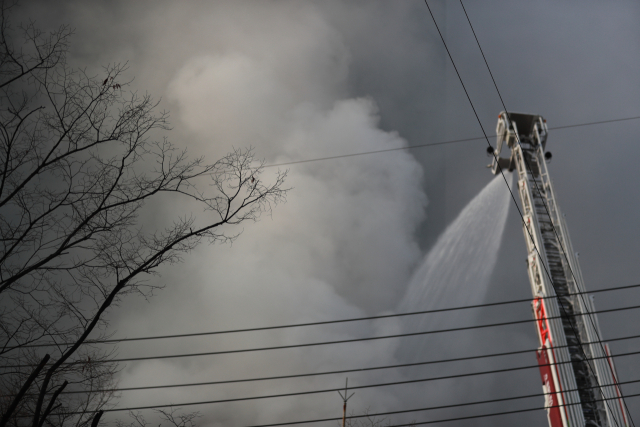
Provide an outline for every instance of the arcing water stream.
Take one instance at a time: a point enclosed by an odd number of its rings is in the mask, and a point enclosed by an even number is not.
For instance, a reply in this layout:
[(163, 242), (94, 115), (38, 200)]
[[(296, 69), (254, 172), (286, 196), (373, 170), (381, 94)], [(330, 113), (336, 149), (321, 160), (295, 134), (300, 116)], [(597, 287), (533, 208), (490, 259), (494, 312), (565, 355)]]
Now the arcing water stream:
[[(439, 238), (413, 276), (406, 293), (398, 308), (398, 312), (411, 312), (482, 303), (494, 268), (506, 221), (510, 200), (510, 195), (502, 176), (496, 176), (460, 213)], [(468, 311), (460, 311), (445, 317), (438, 314), (411, 316), (405, 319), (405, 331), (421, 331), (471, 325), (474, 315)], [(435, 345), (449, 347), (441, 333), (407, 341), (399, 350), (399, 356), (403, 359), (424, 359), (425, 351)], [(511, 175), (507, 174), (507, 181), (511, 183)]]

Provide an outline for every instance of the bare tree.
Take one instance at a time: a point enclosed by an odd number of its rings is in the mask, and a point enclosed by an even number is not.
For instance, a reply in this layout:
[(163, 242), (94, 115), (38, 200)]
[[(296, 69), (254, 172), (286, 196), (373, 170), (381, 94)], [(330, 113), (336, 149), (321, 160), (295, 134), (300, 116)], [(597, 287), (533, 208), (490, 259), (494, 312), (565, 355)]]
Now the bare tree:
[[(0, 11), (0, 398), (1, 427), (7, 425), (41, 427), (45, 424), (89, 426), (96, 412), (106, 408), (114, 394), (94, 391), (112, 388), (116, 366), (109, 362), (111, 350), (95, 343), (104, 338), (107, 310), (131, 292), (149, 296), (158, 285), (151, 279), (160, 266), (180, 262), (182, 256), (206, 240), (210, 243), (229, 242), (238, 236), (237, 225), (245, 221), (254, 221), (286, 197), (285, 172), (276, 172), (270, 180), (263, 179), (263, 163), (255, 160), (252, 149), (237, 149), (210, 165), (202, 158), (193, 159), (158, 134), (169, 129), (167, 113), (155, 113), (156, 104), (150, 96), (128, 91), (129, 83), (123, 76), (127, 66), (111, 65), (99, 76), (70, 68), (65, 60), (70, 32), (66, 27), (45, 35), (30, 24), (13, 29), (9, 20), (12, 4), (3, 1)], [(155, 228), (140, 219), (149, 202), (167, 201), (189, 207), (165, 226)], [(185, 427), (191, 427), (192, 419), (184, 420), (171, 416)], [(67, 394), (71, 390), (85, 393)]]

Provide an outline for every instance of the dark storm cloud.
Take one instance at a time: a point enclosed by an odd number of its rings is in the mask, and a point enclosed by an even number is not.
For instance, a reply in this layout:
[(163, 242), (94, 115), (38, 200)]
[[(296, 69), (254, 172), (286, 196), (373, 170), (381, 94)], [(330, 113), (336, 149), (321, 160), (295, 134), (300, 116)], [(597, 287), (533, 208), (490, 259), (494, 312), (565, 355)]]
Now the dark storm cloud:
[[(254, 144), (269, 161), (293, 160), (482, 135), (422, 1), (400, 2), (369, 1), (263, 2), (85, 2), (23, 2), (21, 13), (49, 26), (68, 23), (77, 30), (72, 45), (72, 63), (99, 72), (102, 64), (129, 61), (135, 88), (163, 98), (161, 106), (171, 109), (175, 126), (170, 139), (186, 144), (194, 153), (220, 156), (232, 145)], [(402, 153), (312, 164), (292, 171), (291, 185), (296, 188), (288, 205), (276, 209), (274, 217), (249, 228), (233, 248), (202, 248), (182, 267), (165, 272), (163, 280), (171, 285), (148, 306), (132, 300), (113, 316), (120, 333), (132, 336), (294, 322), (395, 310), (412, 267), (442, 231), (491, 178), (486, 166), (485, 142), (477, 141)], [(550, 126), (640, 115), (640, 32), (638, 3), (487, 1), (465, 3), (508, 109), (545, 115)], [(590, 288), (630, 284), (640, 280), (640, 265), (637, 261), (640, 228), (635, 224), (640, 200), (638, 121), (551, 132), (547, 146), (555, 155), (549, 168)], [(187, 382), (203, 376), (217, 378), (379, 364), (394, 360), (395, 343), (267, 355), (127, 366), (120, 384)], [(450, 49), (488, 134), (492, 134), (501, 105), (458, 2), (432, 2)], [(204, 408), (206, 425), (228, 425), (340, 415), (338, 396)], [(208, 342), (178, 342), (120, 349), (122, 354), (168, 353), (387, 333), (399, 330), (399, 323), (391, 321), (359, 327), (231, 338)], [(512, 208), (487, 301), (529, 297), (529, 288), (524, 266), (525, 249), (516, 210)], [(437, 390), (460, 401), (540, 392), (536, 371), (438, 384)], [(280, 390), (285, 391), (335, 386), (340, 377), (253, 389), (245, 387), (123, 395), (122, 404), (210, 399)], [(382, 411), (431, 404), (421, 399), (421, 387), (359, 392), (351, 403), (355, 411)], [(470, 343), (469, 355), (536, 346), (533, 328), (524, 324), (507, 332), (491, 331)], [(637, 333), (637, 314), (604, 315), (600, 320), (605, 338)], [(542, 425), (546, 417), (542, 414), (478, 420), (473, 425)], [(527, 318), (530, 310), (521, 306), (481, 312), (477, 322)], [(599, 294), (596, 307), (607, 308), (638, 299), (637, 293)], [(617, 361), (621, 379), (635, 379), (634, 358)], [(356, 378), (363, 383), (400, 377), (400, 373)], [(637, 350), (637, 343), (613, 343), (614, 353)], [(506, 362), (465, 365), (465, 370), (492, 369)], [(535, 363), (534, 355), (509, 361), (515, 364)], [(424, 193), (428, 196), (427, 219), (423, 221)], [(630, 400), (633, 418), (640, 419), (640, 413)]]

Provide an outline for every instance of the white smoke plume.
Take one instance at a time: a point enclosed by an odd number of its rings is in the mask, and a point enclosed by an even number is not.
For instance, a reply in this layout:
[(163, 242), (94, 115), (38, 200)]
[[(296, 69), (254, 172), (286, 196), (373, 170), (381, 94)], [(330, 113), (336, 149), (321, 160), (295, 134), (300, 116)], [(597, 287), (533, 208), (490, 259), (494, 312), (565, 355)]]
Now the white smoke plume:
[[(291, 165), (288, 183), (293, 187), (287, 203), (276, 208), (272, 217), (244, 227), (244, 233), (232, 246), (204, 247), (189, 256), (183, 265), (166, 270), (160, 280), (168, 286), (147, 305), (129, 301), (118, 312), (114, 322), (119, 336), (161, 335), (354, 317), (394, 310), (414, 266), (421, 255), (413, 234), (423, 217), (427, 199), (421, 188), (422, 168), (407, 151)], [(255, 146), (259, 156), (276, 163), (407, 146), (398, 134), (379, 129), (375, 99), (349, 97), (346, 88), (350, 56), (338, 33), (312, 5), (269, 2), (268, 8), (256, 2), (249, 8), (224, 4), (209, 10), (211, 21), (222, 23), (219, 14), (224, 12), (225, 22), (213, 31), (203, 31), (201, 37), (215, 36), (208, 47), (205, 43), (174, 72), (165, 89), (174, 108), (175, 126), (194, 152), (215, 160), (233, 147)], [(121, 387), (245, 378), (393, 364), (397, 340), (221, 356), (129, 363), (120, 376)], [(399, 323), (394, 320), (236, 335), (121, 344), (120, 356), (171, 354), (293, 344), (314, 341), (344, 339), (399, 332)], [(335, 393), (193, 407), (204, 414), (203, 426), (242, 425), (341, 416), (341, 402)], [(209, 400), (342, 386), (344, 375), (281, 381), (122, 393), (120, 407)], [(391, 389), (361, 390), (350, 403), (356, 412), (368, 406), (375, 411), (397, 409), (398, 399)], [(352, 385), (398, 378), (398, 373), (380, 371), (374, 375), (351, 377)]]

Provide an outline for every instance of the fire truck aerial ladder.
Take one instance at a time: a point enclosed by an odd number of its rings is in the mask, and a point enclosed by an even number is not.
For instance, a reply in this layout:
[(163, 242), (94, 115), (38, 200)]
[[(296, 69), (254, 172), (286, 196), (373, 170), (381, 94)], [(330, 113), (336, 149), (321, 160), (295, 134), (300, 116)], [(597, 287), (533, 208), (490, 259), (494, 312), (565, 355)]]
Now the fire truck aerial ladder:
[[(551, 154), (545, 151), (548, 130), (545, 119), (538, 115), (503, 112), (499, 116), (496, 130), (498, 146), (487, 150), (494, 157), (490, 167), (494, 174), (516, 170), (523, 218), (523, 228), (528, 255), (527, 260), (528, 273), (533, 295), (532, 307), (540, 344), (537, 354), (542, 380), (548, 419), (551, 427), (629, 427), (628, 418), (617, 382), (615, 368), (607, 345), (600, 340), (602, 336), (594, 310), (592, 299), (587, 295), (577, 258), (573, 249), (566, 224), (558, 206), (545, 161), (551, 159)], [(510, 150), (508, 157), (500, 158), (501, 152)]]

